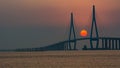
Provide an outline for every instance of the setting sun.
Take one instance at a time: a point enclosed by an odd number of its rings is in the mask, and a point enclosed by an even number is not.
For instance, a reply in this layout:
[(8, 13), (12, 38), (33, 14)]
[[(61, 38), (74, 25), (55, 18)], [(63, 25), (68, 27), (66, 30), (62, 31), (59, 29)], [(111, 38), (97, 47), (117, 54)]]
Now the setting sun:
[(85, 37), (89, 34), (88, 33), (87, 30), (83, 29), (80, 31), (80, 36)]

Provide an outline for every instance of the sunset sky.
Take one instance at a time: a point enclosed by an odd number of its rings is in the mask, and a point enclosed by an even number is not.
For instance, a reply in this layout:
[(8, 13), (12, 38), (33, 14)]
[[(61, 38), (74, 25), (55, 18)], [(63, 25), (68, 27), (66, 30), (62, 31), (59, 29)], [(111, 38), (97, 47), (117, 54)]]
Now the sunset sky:
[(68, 39), (69, 26), (70, 20), (70, 13), (73, 12), (74, 14), (74, 22), (77, 35), (78, 38), (82, 37), (79, 34), (82, 29), (86, 29), (88, 32), (88, 38), (89, 36), (90, 28), (92, 21), (92, 8), (93, 4), (95, 5), (96, 9), (96, 16), (97, 24), (99, 31), (99, 35), (102, 37), (120, 37), (120, 0), (0, 0), (0, 49), (5, 49), (24, 48), (39, 47), (44, 46)]

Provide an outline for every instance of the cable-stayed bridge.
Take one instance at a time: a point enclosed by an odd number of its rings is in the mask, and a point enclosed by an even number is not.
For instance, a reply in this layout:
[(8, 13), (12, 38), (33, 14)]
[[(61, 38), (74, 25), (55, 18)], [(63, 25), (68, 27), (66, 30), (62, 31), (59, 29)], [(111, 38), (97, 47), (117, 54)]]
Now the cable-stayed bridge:
[[(70, 21), (71, 19), (70, 24), (69, 33), (68, 38), (69, 36), (68, 40), (65, 40), (61, 42), (51, 45), (43, 47), (37, 48), (33, 48), (19, 49), (14, 50), (16, 51), (40, 51), (55, 50), (77, 50), (76, 46), (78, 41), (85, 40), (89, 40), (90, 44), (90, 45), (89, 49), (88, 46), (84, 45), (85, 46), (81, 49), (86, 50), (120, 50), (120, 38), (110, 37), (101, 37), (99, 36), (99, 32), (97, 26), (96, 19), (95, 15), (96, 17), (95, 12), (95, 7), (93, 4), (92, 17), (92, 22), (90, 32), (90, 37), (84, 38), (77, 38), (76, 35), (74, 24), (74, 17), (72, 12), (71, 14)], [(101, 43), (101, 48), (100, 45), (100, 41)], [(94, 43), (95, 42), (97, 43)]]

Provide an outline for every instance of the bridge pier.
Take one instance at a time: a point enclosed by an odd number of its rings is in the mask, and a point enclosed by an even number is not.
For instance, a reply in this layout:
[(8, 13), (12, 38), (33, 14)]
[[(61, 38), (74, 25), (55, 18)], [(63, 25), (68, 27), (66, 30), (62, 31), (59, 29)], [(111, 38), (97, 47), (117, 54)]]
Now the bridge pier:
[(112, 38), (112, 50), (114, 50), (114, 40)]
[(111, 48), (111, 39), (109, 39), (109, 51)]
[(115, 40), (115, 45), (116, 51), (118, 49), (117, 42), (117, 40)]
[(68, 43), (64, 43), (64, 50), (68, 50)]
[(104, 39), (102, 39), (102, 48), (104, 48)]
[(109, 48), (107, 46), (107, 39), (105, 39), (105, 49)]
[(119, 51), (120, 49), (120, 38), (119, 40)]

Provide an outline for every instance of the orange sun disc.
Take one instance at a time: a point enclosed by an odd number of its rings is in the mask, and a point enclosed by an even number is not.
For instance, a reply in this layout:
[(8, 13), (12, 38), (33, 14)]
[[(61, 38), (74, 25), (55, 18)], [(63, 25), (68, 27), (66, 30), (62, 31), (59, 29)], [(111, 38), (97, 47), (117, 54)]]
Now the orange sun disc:
[(85, 37), (86, 37), (88, 33), (87, 30), (84, 29), (80, 31), (80, 36)]

